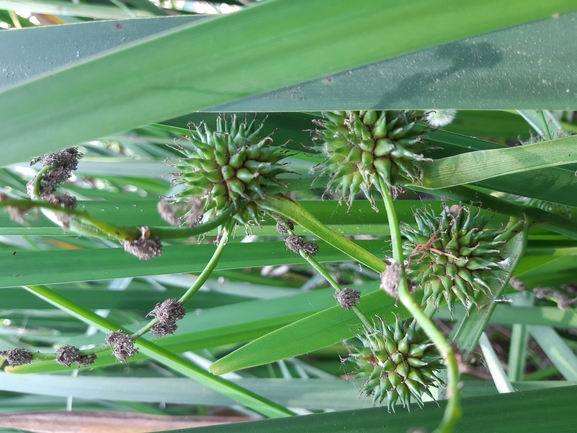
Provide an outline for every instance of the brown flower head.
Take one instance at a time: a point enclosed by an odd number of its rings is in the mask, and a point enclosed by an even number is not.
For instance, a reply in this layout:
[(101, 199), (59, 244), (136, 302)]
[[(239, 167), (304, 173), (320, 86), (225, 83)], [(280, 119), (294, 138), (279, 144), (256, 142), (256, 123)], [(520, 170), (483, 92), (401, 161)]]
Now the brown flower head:
[(162, 253), (162, 243), (158, 237), (150, 237), (148, 227), (140, 227), (141, 233), (141, 237), (133, 241), (123, 241), (124, 250), (136, 256), (141, 260), (148, 260), (161, 255)]
[(65, 345), (57, 349), (57, 355), (56, 362), (69, 368), (75, 362), (80, 366), (86, 366), (94, 363), (98, 355), (94, 354), (82, 355), (79, 349), (74, 346), (69, 345)]
[(11, 349), (4, 351), (0, 351), (0, 356), (6, 358), (8, 364), (12, 367), (23, 365), (31, 363), (33, 356), (31, 352), (27, 350), (20, 348)]
[(72, 147), (56, 152), (45, 154), (38, 158), (33, 159), (30, 164), (33, 165), (42, 160), (43, 167), (54, 166), (54, 168), (44, 173), (42, 178), (41, 189), (41, 195), (46, 194), (53, 194), (59, 185), (67, 181), (73, 171), (77, 169), (79, 159), (82, 159), (82, 154), (76, 147)]
[(361, 296), (359, 291), (353, 288), (345, 288), (335, 292), (334, 297), (337, 301), (340, 306), (346, 310), (348, 310), (354, 306), (359, 302)]
[(159, 320), (159, 322), (164, 323), (173, 323), (183, 318), (186, 314), (186, 310), (184, 306), (176, 299), (168, 299), (161, 303), (158, 303), (152, 311), (148, 313), (146, 317), (152, 316)]
[(121, 330), (109, 333), (106, 337), (106, 342), (111, 346), (113, 350), (113, 354), (116, 358), (118, 362), (124, 362), (128, 358), (135, 356), (139, 352), (138, 348), (134, 348), (134, 342), (129, 334), (125, 333), (125, 332)]
[(284, 221), (278, 221), (276, 225), (276, 229), (279, 234), (288, 234), (288, 230), (294, 230), (294, 222), (291, 220), (288, 220)]
[(302, 237), (295, 235), (291, 235), (286, 238), (285, 243), (287, 248), (297, 254), (299, 254), (299, 250), (303, 248), (304, 244)]
[(178, 326), (177, 327), (176, 323), (170, 322), (159, 322), (151, 328), (150, 332), (156, 337), (159, 338), (165, 336), (165, 335), (174, 334)]
[(308, 256), (314, 256), (318, 253), (319, 249), (318, 243), (314, 242), (305, 242), (302, 248)]

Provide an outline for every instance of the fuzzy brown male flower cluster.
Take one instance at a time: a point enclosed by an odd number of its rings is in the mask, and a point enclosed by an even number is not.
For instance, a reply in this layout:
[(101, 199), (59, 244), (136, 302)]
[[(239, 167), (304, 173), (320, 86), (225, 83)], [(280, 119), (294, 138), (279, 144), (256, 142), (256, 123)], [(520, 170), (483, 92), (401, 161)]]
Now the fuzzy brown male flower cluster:
[(185, 307), (176, 299), (167, 299), (162, 303), (158, 303), (152, 311), (148, 313), (146, 317), (154, 316), (159, 322), (150, 330), (152, 334), (157, 337), (161, 337), (170, 334), (174, 334), (177, 328), (176, 322), (184, 317), (186, 313)]
[[(56, 194), (57, 188), (69, 179), (73, 171), (77, 169), (79, 159), (83, 157), (76, 147), (72, 147), (56, 152), (48, 153), (32, 160), (30, 165), (34, 165), (41, 161), (44, 168), (38, 175), (27, 184), (27, 192), (30, 197), (35, 200), (42, 199), (58, 207), (73, 209), (77, 207), (77, 199), (67, 193), (61, 194)], [(74, 216), (57, 211), (52, 219), (66, 230), (70, 229), (70, 222)]]
[(5, 357), (8, 363), (11, 367), (22, 365), (31, 363), (33, 356), (31, 352), (25, 349), (19, 348), (16, 348), (7, 350), (3, 351), (0, 351), (0, 356)]
[(308, 256), (313, 257), (318, 253), (319, 249), (317, 242), (305, 242), (302, 237), (295, 235), (291, 235), (286, 238), (285, 243), (286, 247), (290, 250), (297, 254), (300, 254), (300, 250), (303, 250)]
[(94, 363), (97, 358), (97, 354), (92, 354), (82, 355), (80, 351), (77, 347), (70, 345), (65, 345), (57, 348), (57, 355), (56, 362), (69, 368), (73, 363), (77, 363), (81, 367), (89, 365)]
[(135, 356), (140, 350), (134, 346), (134, 342), (131, 335), (121, 330), (118, 331), (110, 332), (105, 339), (107, 343), (111, 346), (113, 350), (112, 352), (118, 362), (124, 362), (128, 358)]
[(148, 227), (144, 226), (140, 227), (141, 235), (138, 239), (131, 241), (123, 241), (124, 250), (136, 256), (141, 260), (148, 260), (161, 255), (163, 250), (161, 240), (156, 236), (151, 236)]
[(76, 147), (72, 147), (60, 151), (46, 154), (32, 160), (30, 166), (34, 165), (40, 161), (42, 161), (43, 168), (52, 166), (53, 168), (43, 173), (40, 185), (40, 194), (43, 198), (48, 195), (54, 194), (59, 185), (67, 181), (70, 177), (73, 171), (77, 169), (79, 159), (83, 156)]
[(335, 292), (334, 297), (337, 301), (340, 306), (346, 310), (349, 310), (359, 302), (361, 294), (357, 289), (351, 288), (344, 288)]

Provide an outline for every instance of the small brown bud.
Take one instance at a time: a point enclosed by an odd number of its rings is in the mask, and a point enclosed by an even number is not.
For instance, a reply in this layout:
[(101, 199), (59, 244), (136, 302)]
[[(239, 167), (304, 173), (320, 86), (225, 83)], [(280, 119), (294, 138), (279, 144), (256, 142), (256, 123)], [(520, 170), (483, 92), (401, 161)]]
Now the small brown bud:
[(345, 288), (335, 292), (334, 297), (337, 301), (340, 306), (346, 310), (348, 310), (354, 306), (359, 302), (361, 296), (359, 291), (353, 288)]
[(11, 349), (4, 351), (0, 351), (0, 356), (6, 358), (8, 364), (12, 367), (23, 365), (31, 363), (33, 356), (31, 352), (27, 350), (20, 348)]
[(287, 234), (288, 234), (287, 228), (286, 228), (285, 224), (279, 221), (278, 223), (277, 221), (276, 228), (277, 232), (282, 235)]

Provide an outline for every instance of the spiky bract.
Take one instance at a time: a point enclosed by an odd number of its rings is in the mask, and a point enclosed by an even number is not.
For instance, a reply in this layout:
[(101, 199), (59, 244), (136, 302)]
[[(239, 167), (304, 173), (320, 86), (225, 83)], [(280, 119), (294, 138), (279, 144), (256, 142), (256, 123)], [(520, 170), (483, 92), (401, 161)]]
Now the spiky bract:
[(418, 208), (414, 214), (417, 224), (416, 229), (406, 224), (401, 229), (403, 236), (408, 240), (404, 244), (405, 258), (408, 258), (407, 276), (416, 286), (424, 291), (423, 303), (432, 303), (437, 308), (444, 298), (452, 311), (456, 299), (467, 307), (476, 302), (479, 293), (490, 296), (492, 283), (498, 279), (494, 271), (504, 265), (502, 247), (516, 232), (509, 227), (496, 229), (487, 227), (489, 219), (480, 208), (476, 211), (467, 206), (455, 205), (450, 207), (444, 206), (439, 216), (432, 209)]
[(205, 220), (213, 218), (231, 205), (238, 209), (235, 218), (245, 225), (250, 220), (258, 220), (258, 211), (254, 201), (265, 196), (266, 188), (271, 185), (283, 185), (278, 181), (277, 175), (289, 172), (279, 162), (288, 155), (269, 144), (273, 141), (270, 136), (262, 137), (263, 123), (257, 124), (256, 120), (240, 122), (234, 114), (229, 120), (224, 116), (218, 116), (216, 123), (216, 130), (212, 130), (204, 123), (195, 126), (191, 133), (190, 139), (192, 147), (177, 146), (177, 150), (185, 157), (172, 162), (180, 171), (175, 177), (175, 183), (184, 185), (184, 190), (175, 196), (174, 200), (180, 202), (188, 201), (192, 197), (200, 195), (203, 199), (203, 211)]
[(379, 178), (388, 188), (401, 183), (419, 181), (421, 177), (419, 163), (427, 159), (417, 152), (423, 149), (423, 134), (414, 128), (416, 121), (413, 111), (337, 111), (323, 113), (325, 119), (314, 122), (323, 129), (315, 132), (315, 139), (324, 142), (315, 148), (324, 153), (327, 158), (321, 164), (322, 171), (330, 177), (328, 188), (340, 192), (350, 207), (356, 194), (362, 191), (374, 207), (373, 190), (380, 187)]
[(429, 389), (443, 384), (436, 373), (444, 367), (440, 356), (421, 328), (417, 327), (416, 322), (411, 320), (402, 322), (398, 319), (392, 325), (378, 317), (378, 321), (373, 323), (372, 327), (363, 327), (363, 333), (357, 336), (362, 343), (364, 347), (351, 347), (355, 351), (348, 357), (359, 366), (355, 378), (367, 378), (367, 382), (361, 388), (361, 394), (373, 397), (373, 405), (380, 405), (385, 398), (389, 411), (394, 410), (394, 404), (399, 403), (408, 408), (412, 398), (420, 406), (424, 405), (422, 399), (424, 394), (434, 398)]

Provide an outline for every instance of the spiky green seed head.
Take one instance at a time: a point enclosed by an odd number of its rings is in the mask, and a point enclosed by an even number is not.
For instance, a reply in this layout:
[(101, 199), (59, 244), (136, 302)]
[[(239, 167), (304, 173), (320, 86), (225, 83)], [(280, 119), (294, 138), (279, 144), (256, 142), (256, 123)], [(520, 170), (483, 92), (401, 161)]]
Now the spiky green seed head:
[(179, 145), (175, 148), (185, 157), (170, 162), (180, 171), (174, 175), (173, 183), (184, 186), (183, 191), (171, 198), (176, 202), (187, 202), (193, 197), (202, 197), (204, 220), (212, 219), (231, 205), (238, 207), (239, 211), (235, 214), (235, 218), (243, 224), (258, 220), (258, 208), (254, 201), (265, 196), (267, 188), (272, 185), (277, 186), (283, 185), (276, 176), (289, 172), (280, 161), (288, 155), (277, 147), (271, 147), (272, 137), (262, 135), (263, 123), (258, 124), (256, 120), (240, 122), (234, 114), (229, 120), (224, 116), (218, 116), (215, 130), (210, 129), (205, 123), (194, 125), (190, 138), (190, 146)]
[(385, 399), (389, 411), (394, 411), (395, 404), (399, 403), (408, 408), (412, 400), (423, 407), (423, 396), (428, 395), (433, 398), (430, 387), (436, 388), (444, 383), (437, 376), (438, 371), (444, 367), (440, 356), (421, 328), (417, 327), (416, 322), (412, 321), (401, 321), (397, 318), (394, 324), (389, 324), (379, 317), (370, 327), (364, 327), (361, 334), (357, 335), (364, 347), (350, 347), (351, 351), (348, 360), (356, 363), (358, 367), (355, 378), (366, 378), (367, 382), (361, 387), (361, 395), (373, 396), (373, 405), (380, 405)]
[(414, 127), (417, 120), (413, 112), (401, 111), (338, 111), (323, 113), (324, 119), (314, 122), (322, 129), (315, 131), (315, 140), (323, 142), (315, 148), (324, 154), (326, 159), (321, 163), (322, 172), (331, 178), (327, 188), (341, 193), (344, 201), (350, 206), (358, 193), (362, 192), (376, 209), (373, 194), (375, 188), (380, 188), (381, 182), (388, 188), (408, 182), (412, 183), (421, 180), (420, 162), (427, 160), (424, 156), (418, 153), (424, 149), (423, 134)]
[(480, 293), (490, 296), (490, 286), (499, 279), (494, 272), (506, 264), (503, 255), (503, 246), (516, 232), (505, 228), (488, 228), (489, 219), (482, 209), (475, 210), (460, 204), (449, 207), (444, 205), (442, 211), (438, 216), (432, 209), (420, 208), (415, 211), (416, 228), (405, 224), (400, 229), (406, 240), (403, 246), (405, 257), (408, 262), (407, 278), (418, 288), (424, 290), (423, 303), (430, 303), (437, 308), (444, 298), (452, 311), (456, 302), (460, 301), (467, 309), (471, 304), (477, 305), (476, 299)]

